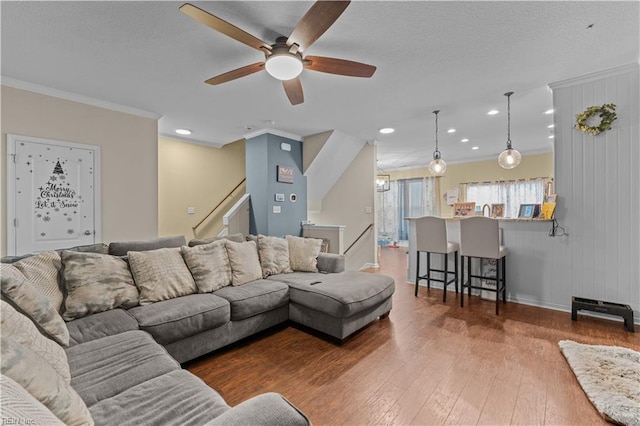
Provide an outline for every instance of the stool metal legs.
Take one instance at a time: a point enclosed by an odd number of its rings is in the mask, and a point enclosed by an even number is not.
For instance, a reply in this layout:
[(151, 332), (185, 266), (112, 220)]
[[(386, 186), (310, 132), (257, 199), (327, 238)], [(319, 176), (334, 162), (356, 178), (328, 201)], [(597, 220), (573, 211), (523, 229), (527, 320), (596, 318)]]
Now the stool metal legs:
[[(431, 280), (443, 283), (443, 302), (446, 302), (447, 290), (448, 285), (453, 282), (455, 286), (455, 292), (458, 293), (459, 274), (458, 271), (458, 251), (454, 252), (454, 271), (449, 271), (448, 260), (448, 253), (440, 253), (443, 257), (443, 269), (433, 269), (431, 266), (431, 252), (426, 252), (427, 268), (426, 275), (420, 276), (420, 251), (416, 251), (416, 269), (415, 290), (414, 295), (418, 297), (419, 280), (427, 280), (427, 288), (430, 289)], [(431, 272), (438, 272), (443, 274), (443, 279), (431, 278)], [(449, 280), (449, 274), (453, 273), (454, 275), (453, 279)]]
[[(461, 289), (460, 306), (464, 308), (464, 289), (467, 288), (469, 299), (471, 296), (471, 288), (496, 292), (496, 315), (499, 315), (499, 303), (501, 296), (503, 304), (506, 304), (506, 256), (504, 256), (500, 259), (496, 259), (496, 276), (492, 277), (472, 274), (471, 265), (471, 258), (470, 256), (461, 256)], [(496, 290), (488, 289), (481, 286), (475, 286), (471, 283), (473, 278), (488, 280), (496, 282)], [(467, 262), (467, 275), (468, 279), (465, 283), (464, 271), (465, 273), (465, 257)], [(481, 261), (483, 258), (477, 258)]]

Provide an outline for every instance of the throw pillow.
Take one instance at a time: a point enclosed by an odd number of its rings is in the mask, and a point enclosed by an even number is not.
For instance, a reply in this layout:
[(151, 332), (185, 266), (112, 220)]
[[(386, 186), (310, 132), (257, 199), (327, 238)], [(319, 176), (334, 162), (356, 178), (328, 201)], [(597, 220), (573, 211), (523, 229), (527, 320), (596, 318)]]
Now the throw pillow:
[(198, 245), (192, 247), (182, 246), (181, 252), (198, 288), (199, 293), (206, 293), (211, 292), (232, 284), (232, 272), (224, 240), (218, 240), (208, 244)]
[(130, 267), (134, 280), (140, 291), (140, 305), (146, 305), (158, 301), (167, 300), (197, 292), (196, 284), (182, 256), (179, 248), (164, 248), (160, 249), (140, 252), (132, 251), (128, 252), (128, 258)]
[(27, 257), (12, 264), (15, 267), (36, 287), (38, 291), (44, 295), (50, 302), (54, 308), (59, 312), (63, 301), (63, 293), (59, 281), (59, 273), (61, 269), (61, 258), (57, 251), (49, 251), (40, 254)]
[(5, 336), (28, 347), (46, 360), (67, 383), (70, 383), (71, 377), (68, 361), (65, 350), (56, 342), (42, 335), (30, 319), (16, 311), (13, 307), (3, 300), (0, 300), (0, 324), (3, 336)]
[(4, 336), (0, 337), (1, 355), (0, 362), (1, 372), (15, 381), (50, 410), (63, 422), (68, 425), (94, 425), (93, 420), (84, 402), (71, 386), (60, 376), (46, 360), (25, 346)]
[(61, 256), (64, 267), (63, 273), (67, 294), (63, 319), (68, 321), (86, 316), (90, 314), (102, 312), (120, 307), (129, 308), (138, 305), (139, 293), (126, 262), (120, 258), (106, 254), (68, 251), (63, 251)]
[(37, 425), (64, 426), (64, 424), (46, 407), (11, 378), (2, 374), (0, 377), (0, 395), (3, 395), (0, 399), (0, 410), (3, 419), (14, 419), (17, 421), (12, 424)]
[(290, 263), (291, 267), (294, 271), (309, 272), (318, 272), (317, 265), (317, 258), (321, 252), (322, 239), (305, 238), (287, 235), (286, 239), (288, 243)]
[(259, 259), (256, 243), (253, 241), (239, 243), (227, 240), (225, 243), (232, 271), (232, 285), (237, 286), (253, 281), (257, 280), (262, 278), (262, 270)]
[(259, 255), (263, 276), (265, 278), (271, 275), (275, 275), (283, 273), (289, 273), (294, 271), (291, 268), (289, 257), (289, 248), (287, 239), (260, 235), (258, 237), (258, 245)]
[(211, 242), (221, 240), (228, 240), (236, 242), (244, 242), (245, 239), (242, 233), (235, 233), (237, 234), (232, 234), (220, 237), (213, 237), (202, 239), (193, 239), (188, 242), (189, 247), (193, 247), (199, 245), (211, 243)]
[(9, 303), (17, 310), (25, 315), (35, 323), (44, 335), (53, 339), (63, 346), (68, 346), (69, 342), (69, 333), (64, 321), (58, 312), (46, 298), (21, 274), (19, 270), (12, 265), (4, 264), (0, 264), (0, 275), (1, 291), (3, 299)]

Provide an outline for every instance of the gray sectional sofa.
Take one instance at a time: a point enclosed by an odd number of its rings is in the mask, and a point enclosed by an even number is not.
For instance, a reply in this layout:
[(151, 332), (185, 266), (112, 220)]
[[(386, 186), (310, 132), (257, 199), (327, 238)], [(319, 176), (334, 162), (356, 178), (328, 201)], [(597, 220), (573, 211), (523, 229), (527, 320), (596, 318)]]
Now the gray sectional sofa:
[[(254, 238), (257, 258), (261, 263), (260, 277), (236, 276), (236, 270), (229, 271), (233, 285), (225, 285), (210, 292), (193, 292), (186, 295), (179, 285), (171, 289), (174, 293), (160, 296), (160, 300), (144, 303), (144, 286), (140, 286), (140, 272), (133, 271), (134, 255), (144, 252), (148, 255), (163, 250), (186, 250), (184, 237), (169, 237), (149, 241), (123, 242), (75, 248), (70, 251), (99, 253), (98, 260), (105, 259), (120, 268), (119, 259), (127, 260), (140, 290), (136, 305), (123, 299), (122, 285), (104, 293), (117, 292), (106, 306), (92, 302), (81, 308), (91, 312), (66, 322), (68, 345), (64, 348), (70, 375), (70, 386), (84, 402), (92, 420), (76, 424), (174, 424), (178, 425), (251, 424), (303, 425), (310, 423), (308, 418), (281, 395), (273, 393), (263, 394), (232, 408), (212, 389), (199, 379), (181, 368), (180, 364), (216, 350), (266, 329), (290, 320), (342, 340), (377, 318), (386, 316), (390, 310), (394, 284), (393, 279), (384, 276), (344, 271), (344, 256), (319, 253), (313, 255), (296, 259), (293, 251), (283, 267), (283, 253), (277, 250), (285, 243), (272, 237)], [(30, 273), (33, 256), (6, 267), (17, 258), (3, 259), (2, 284), (3, 308), (8, 304), (31, 319), (45, 336), (50, 337), (38, 322), (43, 322), (15, 293), (15, 282), (9, 278), (15, 270), (23, 273), (27, 281), (48, 298), (41, 274)], [(62, 253), (59, 276), (65, 299), (60, 308), (77, 308), (70, 300), (86, 293), (89, 301), (95, 289), (71, 286), (72, 277), (64, 277), (73, 270), (70, 262), (67, 271), (62, 261), (74, 258), (70, 253)], [(20, 377), (10, 377), (14, 367), (4, 363), (5, 350), (15, 349), (3, 339), (3, 394), (7, 381), (14, 380), (42, 402), (41, 391), (31, 383), (20, 383)], [(248, 252), (244, 237), (231, 235), (225, 244)], [(3, 416), (22, 404), (3, 398)], [(191, 240), (189, 247), (215, 245), (213, 240), (199, 241)], [(305, 271), (307, 261), (313, 261), (316, 272)], [(197, 265), (190, 264), (192, 274), (198, 284)], [(56, 409), (45, 403), (44, 409), (61, 417)], [(289, 244), (308, 244), (312, 241), (299, 239)], [(111, 278), (108, 272), (101, 280), (108, 286)], [(94, 257), (87, 255), (87, 268), (91, 267)], [(6, 322), (3, 309), (3, 329), (13, 323)], [(65, 319), (73, 318), (73, 312), (64, 312)], [(169, 268), (165, 279), (173, 279)], [(204, 269), (204, 275), (218, 272)], [(33, 261), (34, 269), (42, 266)]]

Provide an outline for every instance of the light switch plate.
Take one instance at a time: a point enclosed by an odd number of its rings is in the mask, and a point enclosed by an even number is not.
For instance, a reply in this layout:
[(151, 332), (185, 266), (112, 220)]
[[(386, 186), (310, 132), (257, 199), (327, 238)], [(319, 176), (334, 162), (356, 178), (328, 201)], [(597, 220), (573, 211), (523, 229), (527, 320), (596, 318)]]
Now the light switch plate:
[(195, 214), (195, 207), (187, 207), (187, 214)]
[(273, 206), (273, 213), (276, 214), (280, 214), (281, 212), (281, 206)]

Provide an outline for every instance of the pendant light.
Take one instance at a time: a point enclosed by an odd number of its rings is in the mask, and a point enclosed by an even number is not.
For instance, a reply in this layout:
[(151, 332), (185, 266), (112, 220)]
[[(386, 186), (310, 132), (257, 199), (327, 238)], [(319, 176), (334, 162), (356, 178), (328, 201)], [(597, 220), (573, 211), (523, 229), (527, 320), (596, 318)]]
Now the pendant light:
[(520, 164), (521, 160), (521, 154), (517, 150), (512, 148), (512, 145), (510, 137), (510, 96), (515, 92), (508, 92), (503, 95), (507, 96), (508, 102), (508, 121), (507, 148), (503, 151), (501, 153), (498, 158), (498, 162), (501, 167), (505, 169), (512, 169), (516, 167)]
[(436, 131), (436, 146), (435, 150), (433, 154), (433, 160), (429, 163), (428, 168), (429, 172), (434, 176), (440, 176), (444, 175), (447, 166), (445, 161), (441, 159), (441, 154), (438, 148), (438, 116), (439, 110), (433, 111), (435, 115)]

